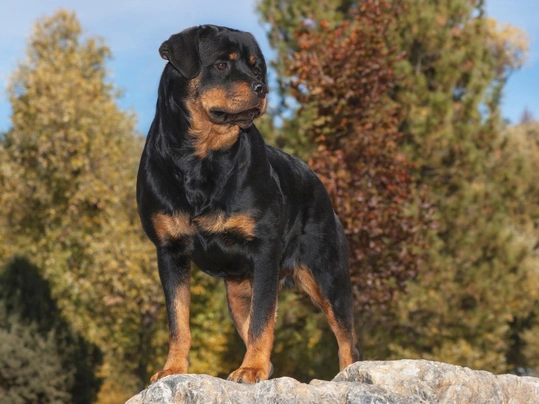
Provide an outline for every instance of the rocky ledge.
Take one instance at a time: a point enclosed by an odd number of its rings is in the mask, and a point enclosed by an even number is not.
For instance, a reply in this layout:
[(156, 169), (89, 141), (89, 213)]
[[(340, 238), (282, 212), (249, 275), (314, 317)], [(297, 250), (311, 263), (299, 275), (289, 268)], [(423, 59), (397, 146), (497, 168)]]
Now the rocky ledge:
[(508, 375), (494, 375), (485, 371), (475, 371), (470, 369), (443, 363), (419, 360), (399, 360), (401, 361), (358, 362), (349, 366), (331, 381), (314, 380), (307, 384), (301, 383), (291, 378), (285, 377), (273, 379), (253, 385), (239, 384), (206, 375), (174, 375), (163, 378), (129, 400), (126, 404), (227, 403), (335, 403), (404, 404), (431, 403), (518, 404), (539, 403), (539, 378)]

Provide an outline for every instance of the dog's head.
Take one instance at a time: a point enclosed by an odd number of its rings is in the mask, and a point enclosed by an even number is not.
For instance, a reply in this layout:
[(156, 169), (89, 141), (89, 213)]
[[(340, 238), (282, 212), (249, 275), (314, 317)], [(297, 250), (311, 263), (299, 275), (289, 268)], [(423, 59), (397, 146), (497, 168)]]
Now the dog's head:
[(189, 82), (188, 107), (192, 115), (204, 116), (211, 124), (232, 127), (248, 128), (254, 120), (265, 112), (267, 100), (266, 95), (268, 91), (266, 75), (266, 66), (264, 58), (255, 39), (251, 34), (227, 28), (210, 25), (205, 25), (187, 29), (170, 37), (159, 49), (160, 56), (167, 60)]

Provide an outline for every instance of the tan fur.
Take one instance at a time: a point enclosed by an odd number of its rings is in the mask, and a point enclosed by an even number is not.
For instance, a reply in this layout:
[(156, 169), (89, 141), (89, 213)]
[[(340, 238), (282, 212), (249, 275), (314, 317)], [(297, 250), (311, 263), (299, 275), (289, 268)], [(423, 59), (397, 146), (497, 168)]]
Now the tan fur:
[(240, 335), (246, 346), (248, 343), (248, 333), (250, 322), (250, 309), (252, 293), (251, 281), (249, 279), (242, 281), (225, 281), (225, 283), (227, 294), (227, 298), (233, 320)]
[(161, 213), (154, 214), (152, 218), (154, 229), (160, 242), (165, 244), (171, 240), (179, 239), (183, 237), (191, 236), (196, 233), (197, 228), (210, 233), (234, 232), (251, 241), (255, 236), (256, 221), (248, 214), (236, 214), (228, 217), (221, 211), (217, 212), (198, 217), (191, 222), (189, 215), (186, 213), (180, 212), (169, 215)]
[(207, 156), (210, 151), (226, 148), (232, 146), (236, 141), (240, 132), (240, 127), (237, 125), (220, 125), (212, 123), (208, 118), (204, 108), (198, 102), (187, 103), (187, 107), (191, 116), (191, 124), (189, 132), (194, 138), (195, 154), (199, 157), (203, 158)]
[(164, 244), (172, 239), (178, 239), (185, 236), (189, 236), (195, 234), (195, 227), (190, 223), (190, 219), (188, 213), (178, 212), (171, 216), (166, 214), (158, 213), (153, 215), (152, 219), (155, 231), (159, 240)]
[(255, 65), (257, 60), (255, 56), (254, 55), (250, 55), (249, 59), (249, 63), (252, 65)]
[(239, 112), (243, 110), (255, 107), (258, 100), (256, 95), (247, 83), (242, 82), (235, 84), (228, 89), (216, 87), (206, 91), (200, 95), (200, 102), (204, 109), (208, 111), (213, 108), (217, 108), (233, 112)]
[(271, 351), (273, 346), (274, 336), (275, 316), (271, 316), (266, 327), (258, 337), (256, 340), (248, 340), (247, 349), (241, 368), (255, 368), (267, 370), (269, 373)]
[(229, 56), (230, 60), (237, 60), (239, 56), (238, 57), (238, 53), (234, 52), (235, 53), (231, 53)]
[(188, 357), (191, 346), (191, 336), (189, 320), (190, 300), (190, 286), (188, 281), (179, 286), (176, 292), (174, 304), (174, 308), (177, 328), (174, 330), (170, 330), (169, 337), (169, 350), (167, 360), (162, 371), (155, 374), (151, 379), (152, 383), (161, 378), (171, 374), (183, 374), (187, 373), (189, 364)]
[(270, 360), (274, 337), (275, 316), (271, 316), (261, 334), (254, 340), (250, 339), (248, 335), (246, 345), (247, 349), (241, 367), (229, 375), (229, 380), (246, 382), (249, 383), (254, 383), (260, 380), (268, 380), (272, 367)]
[(232, 232), (237, 233), (242, 236), (243, 236), (249, 240), (254, 239), (255, 233), (256, 221), (248, 214), (238, 214), (227, 217), (222, 211), (195, 218), (194, 221), (197, 227), (203, 230), (211, 233)]
[(199, 94), (198, 91), (198, 77), (189, 82), (189, 96), (186, 103), (191, 119), (189, 133), (193, 136), (194, 140), (195, 154), (199, 157), (203, 158), (207, 156), (210, 151), (227, 148), (233, 145), (236, 141), (240, 132), (239, 125), (215, 124), (210, 121), (208, 113), (211, 109), (221, 109), (233, 113), (256, 107), (259, 101), (261, 104), (260, 109), (262, 113), (265, 112), (267, 102), (266, 98), (259, 100), (253, 92), (247, 83), (237, 83), (229, 89), (221, 87), (216, 87)]
[(329, 324), (337, 340), (339, 348), (339, 363), (341, 371), (350, 364), (354, 362), (353, 355), (355, 347), (354, 346), (356, 339), (355, 333), (352, 329), (351, 335), (344, 330), (338, 323), (335, 318), (333, 311), (327, 300), (322, 294), (315, 279), (314, 278), (310, 269), (302, 265), (295, 268), (294, 277), (296, 284), (309, 295), (314, 304), (322, 309), (326, 316)]

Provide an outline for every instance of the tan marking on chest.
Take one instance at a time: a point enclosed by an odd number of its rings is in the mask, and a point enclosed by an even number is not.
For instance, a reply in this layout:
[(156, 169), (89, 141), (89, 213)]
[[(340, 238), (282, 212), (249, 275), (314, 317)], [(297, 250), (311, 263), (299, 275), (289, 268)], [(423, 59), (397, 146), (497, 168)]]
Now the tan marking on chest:
[(222, 212), (213, 213), (194, 218), (192, 222), (187, 213), (181, 212), (169, 215), (161, 213), (154, 214), (152, 218), (153, 225), (158, 238), (161, 242), (165, 243), (171, 240), (179, 239), (183, 237), (193, 236), (197, 231), (197, 229), (210, 233), (223, 233), (228, 232), (235, 233), (246, 238), (248, 240), (252, 240), (255, 235), (256, 221), (248, 214), (236, 214), (231, 216), (227, 216)]
[(153, 214), (152, 220), (157, 237), (163, 242), (165, 242), (171, 239), (178, 239), (186, 236), (195, 235), (196, 229), (190, 221), (189, 215), (187, 213), (179, 212), (172, 215), (168, 215), (161, 213)]
[(186, 104), (191, 117), (189, 133), (193, 136), (194, 142), (195, 154), (199, 157), (203, 158), (207, 156), (210, 151), (231, 147), (237, 141), (240, 131), (239, 125), (220, 125), (212, 123), (209, 119), (202, 104), (198, 102), (191, 102)]
[(222, 211), (198, 217), (194, 219), (196, 226), (202, 230), (211, 233), (216, 233), (229, 232), (236, 233), (250, 240), (254, 238), (256, 223), (254, 219), (248, 214), (237, 214), (227, 217)]

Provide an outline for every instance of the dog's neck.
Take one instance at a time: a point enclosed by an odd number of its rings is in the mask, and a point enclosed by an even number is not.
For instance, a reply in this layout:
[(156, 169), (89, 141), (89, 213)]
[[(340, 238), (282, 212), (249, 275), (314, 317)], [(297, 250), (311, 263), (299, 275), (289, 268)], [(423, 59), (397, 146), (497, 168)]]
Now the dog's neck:
[[(228, 208), (224, 201), (230, 201), (231, 195), (242, 195), (237, 190), (242, 187), (249, 170), (253, 168), (252, 155), (253, 140), (260, 147), (264, 144), (259, 132), (254, 125), (246, 129), (242, 129), (237, 126), (229, 128), (200, 127), (202, 111), (196, 109), (197, 104), (174, 97), (178, 94), (185, 94), (189, 85), (188, 81), (177, 76), (173, 80), (165, 78), (171, 75), (164, 75), (160, 84), (156, 115), (149, 134), (148, 142), (153, 143), (152, 151), (158, 155), (153, 156), (154, 163), (159, 164), (162, 170), (171, 174), (168, 178), (173, 178), (175, 183), (169, 185), (177, 189), (182, 189), (189, 214), (195, 216), (209, 212), (209, 207), (220, 209), (226, 213)], [(211, 139), (212, 135), (218, 139)]]
[[(253, 126), (245, 130), (240, 130), (233, 144), (224, 148), (213, 150), (208, 150), (204, 157), (201, 157), (192, 137), (181, 130), (174, 130), (174, 122), (169, 125), (161, 122), (164, 126), (157, 132), (161, 135), (153, 141), (156, 146), (154, 149), (158, 151), (162, 169), (172, 174), (175, 182), (174, 187), (182, 189), (186, 200), (188, 213), (193, 216), (210, 213), (210, 207), (220, 209), (226, 213), (228, 209), (224, 201), (230, 201), (231, 195), (238, 195), (237, 189), (242, 186), (251, 163), (251, 143), (249, 139), (249, 132), (257, 129)], [(183, 124), (188, 124), (187, 118)]]

